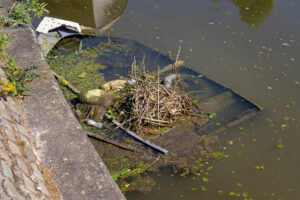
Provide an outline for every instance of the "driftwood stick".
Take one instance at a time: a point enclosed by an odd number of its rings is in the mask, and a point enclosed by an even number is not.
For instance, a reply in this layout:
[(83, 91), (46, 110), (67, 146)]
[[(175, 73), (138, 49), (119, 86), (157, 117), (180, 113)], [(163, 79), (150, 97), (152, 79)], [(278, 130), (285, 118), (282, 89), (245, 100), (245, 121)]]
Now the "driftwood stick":
[(73, 92), (77, 94), (81, 93), (80, 92), (79, 90), (70, 83), (62, 76), (58, 74), (52, 70), (52, 71), (54, 75), (58, 80), (61, 84), (67, 87)]
[(170, 124), (170, 122), (162, 120), (156, 119), (154, 119), (142, 117), (140, 118), (143, 119), (150, 121), (159, 123)]
[(123, 149), (133, 152), (137, 152), (135, 148), (129, 145), (123, 144), (120, 143), (107, 138), (89, 131), (85, 131), (85, 132), (88, 136), (101, 141), (111, 144), (120, 148)]
[[(178, 61), (172, 64), (166, 65), (168, 66), (162, 67), (159, 71), (160, 73), (168, 71), (173, 69), (174, 67), (177, 68), (184, 66), (185, 64), (183, 60), (178, 60)], [(158, 73), (158, 70), (154, 71), (152, 72), (156, 74)]]

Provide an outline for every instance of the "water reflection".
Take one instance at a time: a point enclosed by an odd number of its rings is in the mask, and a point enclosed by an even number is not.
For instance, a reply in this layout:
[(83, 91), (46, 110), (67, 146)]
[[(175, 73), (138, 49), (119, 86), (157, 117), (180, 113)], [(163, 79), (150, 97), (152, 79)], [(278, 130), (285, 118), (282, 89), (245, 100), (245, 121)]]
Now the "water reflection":
[(56, 0), (58, 1), (50, 0), (41, 0), (48, 4), (47, 8), (50, 12), (50, 16), (67, 20), (73, 21), (78, 23), (81, 25), (93, 28), (99, 29), (110, 25), (118, 19), (120, 15), (122, 15), (125, 9), (127, 4), (127, 0)]
[(240, 10), (240, 16), (241, 20), (247, 23), (256, 27), (263, 22), (270, 13), (270, 12), (274, 7), (274, 0), (232, 0), (232, 1)]

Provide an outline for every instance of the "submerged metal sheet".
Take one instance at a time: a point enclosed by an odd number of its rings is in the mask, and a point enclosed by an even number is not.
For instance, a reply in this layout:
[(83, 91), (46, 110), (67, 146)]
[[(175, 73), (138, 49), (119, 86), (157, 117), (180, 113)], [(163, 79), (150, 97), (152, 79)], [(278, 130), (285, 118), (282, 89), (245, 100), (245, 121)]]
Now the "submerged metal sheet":
[[(228, 88), (191, 69), (190, 67), (185, 67), (178, 69), (178, 73), (183, 77), (185, 87), (185, 91), (190, 93), (199, 103), (205, 113), (215, 113), (213, 118), (203, 127), (200, 130), (196, 131), (198, 135), (207, 134), (214, 132), (215, 133), (225, 129), (225, 128), (241, 122), (242, 121), (248, 119), (260, 111), (260, 107)], [(136, 58), (137, 62), (141, 62), (143, 58), (148, 71), (152, 71), (155, 70), (157, 66), (166, 66), (172, 62), (168, 57), (135, 41), (121, 38), (109, 38), (113, 43), (107, 44), (108, 41), (106, 37), (93, 37), (95, 38), (81, 39), (82, 50), (92, 49), (97, 61), (107, 67), (94, 72), (95, 73), (102, 73), (106, 81), (117, 79), (121, 76), (126, 77), (130, 71), (132, 62)], [(70, 52), (70, 49), (65, 48), (69, 43), (58, 43), (58, 50), (54, 55), (62, 55)], [(169, 72), (162, 74), (162, 78), (173, 72), (169, 70)]]

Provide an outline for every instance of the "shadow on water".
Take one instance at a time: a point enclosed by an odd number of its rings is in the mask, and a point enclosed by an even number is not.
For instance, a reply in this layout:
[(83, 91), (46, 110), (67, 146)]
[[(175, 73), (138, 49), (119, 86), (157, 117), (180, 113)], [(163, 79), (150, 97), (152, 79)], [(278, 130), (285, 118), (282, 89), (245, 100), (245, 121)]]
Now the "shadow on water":
[[(54, 55), (59, 55), (71, 53), (73, 51), (78, 49), (81, 43), (82, 46), (81, 51), (88, 51), (92, 49), (96, 50), (97, 56), (95, 62), (105, 65), (105, 69), (100, 69), (98, 72), (102, 73), (106, 81), (117, 79), (121, 76), (125, 77), (131, 69), (132, 62), (136, 59), (138, 63), (142, 62), (143, 58), (148, 70), (151, 71), (157, 69), (157, 66), (165, 66), (171, 63), (171, 60), (166, 56), (145, 46), (140, 43), (136, 41), (122, 38), (113, 38), (101, 37), (91, 37), (79, 39), (75, 37), (70, 39), (61, 41), (56, 45), (57, 50)], [(105, 46), (110, 40), (111, 42), (110, 46)]]

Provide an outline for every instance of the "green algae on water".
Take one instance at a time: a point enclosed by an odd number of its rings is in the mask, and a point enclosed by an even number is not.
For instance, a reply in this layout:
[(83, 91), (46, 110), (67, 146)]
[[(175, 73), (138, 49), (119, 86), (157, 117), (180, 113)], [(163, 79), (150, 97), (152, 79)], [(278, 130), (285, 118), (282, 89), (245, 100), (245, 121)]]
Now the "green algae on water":
[(93, 50), (88, 49), (80, 52), (75, 52), (68, 54), (60, 55), (50, 58), (49, 64), (52, 70), (53, 70), (57, 73), (62, 76), (73, 85), (79, 89), (80, 91), (85, 90), (100, 88), (105, 82), (103, 75), (98, 71), (107, 68), (102, 64), (96, 61), (96, 57)]

